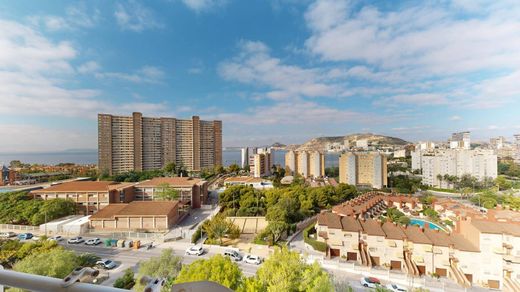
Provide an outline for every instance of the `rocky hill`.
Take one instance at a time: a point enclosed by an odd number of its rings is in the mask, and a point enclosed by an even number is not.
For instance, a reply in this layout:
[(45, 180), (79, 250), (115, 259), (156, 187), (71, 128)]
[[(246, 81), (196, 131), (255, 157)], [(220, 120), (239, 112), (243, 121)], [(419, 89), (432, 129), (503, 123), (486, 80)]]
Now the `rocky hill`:
[(363, 140), (367, 140), (368, 144), (382, 146), (403, 146), (410, 143), (400, 138), (373, 134), (371, 133), (358, 133), (344, 136), (322, 137), (314, 138), (296, 148), (295, 146), (292, 150), (296, 150), (294, 148), (298, 150), (311, 150), (326, 151), (329, 144), (336, 143), (344, 144), (346, 140), (352, 146), (356, 146), (356, 141)]

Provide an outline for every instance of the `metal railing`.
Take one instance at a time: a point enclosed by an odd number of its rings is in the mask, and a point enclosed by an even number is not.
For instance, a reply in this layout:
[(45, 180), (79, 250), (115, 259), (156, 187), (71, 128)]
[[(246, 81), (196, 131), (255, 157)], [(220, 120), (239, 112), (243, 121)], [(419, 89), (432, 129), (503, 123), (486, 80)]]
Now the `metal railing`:
[(0, 269), (0, 286), (13, 287), (31, 291), (50, 292), (99, 292), (128, 292), (128, 290), (119, 289), (106, 286), (101, 286), (93, 284), (83, 283), (75, 283), (68, 286), (64, 284), (64, 280), (55, 278), (18, 272), (9, 270), (4, 270)]

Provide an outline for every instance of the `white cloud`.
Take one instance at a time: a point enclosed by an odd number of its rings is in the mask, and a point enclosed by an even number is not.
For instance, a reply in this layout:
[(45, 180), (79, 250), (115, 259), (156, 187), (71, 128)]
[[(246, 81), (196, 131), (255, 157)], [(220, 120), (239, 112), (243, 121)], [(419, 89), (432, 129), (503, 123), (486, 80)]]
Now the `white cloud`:
[(77, 71), (82, 74), (87, 74), (97, 72), (101, 68), (99, 64), (97, 62), (93, 61), (89, 61), (81, 65), (77, 68)]
[[(519, 98), (517, 73), (520, 63), (520, 1), (468, 1), (464, 0), (424, 2), (417, 2), (394, 9), (381, 9), (352, 1), (330, 0), (316, 0), (308, 9), (304, 17), (312, 34), (306, 41), (305, 46), (310, 53), (337, 67), (330, 70), (329, 76), (349, 80), (354, 78), (389, 84), (393, 87), (398, 84), (407, 90), (413, 99), (411, 103), (424, 104), (431, 100), (434, 105), (442, 105), (463, 106), (469, 108), (487, 108), (500, 107)], [(426, 92), (441, 91), (445, 97), (434, 97)], [(383, 98), (376, 103), (385, 104), (390, 101), (403, 98)], [(344, 69), (344, 64), (357, 64), (349, 69)], [(478, 74), (480, 79), (475, 79), (468, 74)]]
[[(68, 85), (74, 75), (75, 70), (71, 64), (78, 55), (77, 50), (68, 42), (54, 42), (41, 35), (37, 30), (13, 21), (0, 20), (0, 72), (0, 115), (26, 115), (43, 116), (76, 117), (94, 119), (98, 112), (110, 112), (124, 108), (105, 100), (100, 100), (102, 92), (91, 88), (81, 88), (70, 89)], [(154, 67), (143, 67), (139, 72), (139, 77), (146, 81), (161, 77), (163, 72)], [(94, 62), (88, 62), (78, 67), (78, 72), (84, 73), (97, 69), (98, 65)], [(138, 105), (150, 111), (164, 109), (164, 104), (142, 103)], [(134, 105), (129, 103), (126, 107), (131, 107)]]
[(197, 12), (201, 12), (208, 11), (214, 8), (223, 6), (227, 4), (228, 0), (182, 0), (183, 3), (189, 8)]
[(76, 5), (74, 6), (70, 6), (66, 8), (64, 16), (46, 15), (34, 15), (27, 17), (30, 23), (37, 26), (42, 25), (49, 31), (69, 30), (77, 28), (90, 28), (95, 26), (99, 21), (100, 17), (100, 13), (98, 9), (89, 9), (84, 5)]
[(5, 152), (57, 151), (69, 149), (84, 149), (97, 147), (97, 134), (94, 132), (76, 131), (69, 129), (54, 129), (33, 125), (9, 124), (0, 124), (0, 137), (8, 137), (8, 139), (3, 139), (0, 147), (0, 151)]
[(95, 77), (99, 79), (117, 79), (125, 81), (129, 81), (135, 83), (148, 83), (155, 84), (160, 83), (164, 80), (165, 75), (164, 71), (156, 67), (152, 66), (145, 66), (132, 73), (114, 72), (99, 72), (95, 73)]
[(281, 60), (270, 56), (270, 50), (263, 42), (244, 41), (239, 44), (241, 50), (239, 55), (232, 59), (224, 62), (219, 65), (218, 71), (221, 76), (226, 79), (248, 84), (266, 86), (274, 90), (267, 93), (267, 96), (276, 99), (304, 96), (310, 97), (327, 96), (333, 96), (340, 90), (333, 84), (328, 84), (322, 80), (321, 70), (311, 69), (307, 69), (296, 66), (283, 64)]
[(454, 115), (450, 117), (449, 120), (453, 121), (457, 121), (462, 120), (462, 117), (461, 117), (457, 115)]
[(141, 3), (131, 0), (126, 3), (117, 3), (116, 8), (114, 14), (117, 22), (121, 29), (126, 30), (137, 32), (141, 32), (147, 29), (162, 28), (164, 25), (156, 19), (154, 13), (149, 9), (140, 4)]

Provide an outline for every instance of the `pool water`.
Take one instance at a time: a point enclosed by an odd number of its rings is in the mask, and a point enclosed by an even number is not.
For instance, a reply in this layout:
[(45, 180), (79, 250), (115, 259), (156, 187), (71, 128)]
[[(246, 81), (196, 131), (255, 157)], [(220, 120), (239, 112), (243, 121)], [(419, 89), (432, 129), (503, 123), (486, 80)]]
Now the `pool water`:
[(415, 218), (411, 218), (410, 221), (410, 225), (416, 225), (422, 228), (424, 228), (426, 223), (427, 223), (429, 228), (433, 230), (444, 230), (445, 229), (436, 224), (431, 222), (427, 222), (423, 220)]

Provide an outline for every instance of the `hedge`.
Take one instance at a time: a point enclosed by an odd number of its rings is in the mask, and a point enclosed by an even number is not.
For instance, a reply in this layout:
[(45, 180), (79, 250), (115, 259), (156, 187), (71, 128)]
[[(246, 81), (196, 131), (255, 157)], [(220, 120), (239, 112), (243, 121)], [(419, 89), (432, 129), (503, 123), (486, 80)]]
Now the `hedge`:
[(309, 237), (309, 234), (313, 234), (317, 232), (316, 231), (314, 227), (314, 225), (310, 225), (310, 226), (304, 229), (303, 234), (304, 242), (308, 244), (314, 248), (316, 250), (322, 252), (326, 252), (327, 248), (327, 244), (323, 242), (321, 242)]
[(197, 228), (197, 230), (192, 236), (191, 241), (193, 244), (197, 243), (197, 241), (201, 238), (202, 224)]

